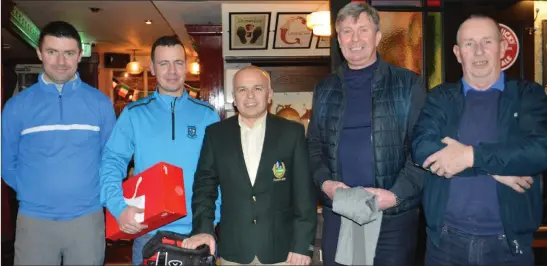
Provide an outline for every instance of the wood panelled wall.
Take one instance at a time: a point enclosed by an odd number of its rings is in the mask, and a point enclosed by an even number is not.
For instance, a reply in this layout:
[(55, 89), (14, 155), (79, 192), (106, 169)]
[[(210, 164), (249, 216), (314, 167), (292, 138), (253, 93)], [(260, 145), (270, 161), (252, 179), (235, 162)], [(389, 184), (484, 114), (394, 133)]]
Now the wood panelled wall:
[(208, 102), (214, 106), (216, 110), (221, 116), (221, 120), (224, 115), (224, 89), (223, 85), (224, 79), (224, 60), (222, 54), (222, 26), (218, 25), (186, 25), (189, 34), (194, 40), (197, 45), (195, 45), (199, 57), (200, 67), (200, 94), (203, 100)]

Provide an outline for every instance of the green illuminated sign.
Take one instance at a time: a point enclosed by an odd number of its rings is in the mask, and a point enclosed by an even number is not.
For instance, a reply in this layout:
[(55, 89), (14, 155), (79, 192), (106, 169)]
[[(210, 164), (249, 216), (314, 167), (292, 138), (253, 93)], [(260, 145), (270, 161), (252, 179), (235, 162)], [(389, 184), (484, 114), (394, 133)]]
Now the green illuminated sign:
[(91, 45), (88, 43), (82, 43), (82, 57), (90, 57), (91, 55)]
[(11, 12), (10, 21), (18, 34), (34, 48), (36, 48), (38, 45), (40, 30), (32, 21), (29, 17), (16, 7), (13, 7)]
[[(13, 7), (11, 12), (10, 21), (16, 32), (29, 44), (34, 48), (37, 48), (39, 42), (40, 30), (32, 21), (29, 17), (16, 7)], [(82, 39), (82, 47), (83, 57), (91, 57), (91, 45), (88, 43), (84, 43), (82, 34), (80, 31), (80, 35)]]

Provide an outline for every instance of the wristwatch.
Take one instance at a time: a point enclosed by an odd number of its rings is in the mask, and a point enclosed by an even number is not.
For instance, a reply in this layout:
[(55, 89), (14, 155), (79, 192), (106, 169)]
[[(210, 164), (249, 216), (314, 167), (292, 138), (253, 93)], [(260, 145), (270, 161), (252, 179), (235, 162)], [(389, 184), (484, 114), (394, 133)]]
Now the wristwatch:
[(402, 201), (395, 193), (394, 196), (396, 200), (396, 202), (394, 206), (392, 207), (398, 207), (402, 202)]

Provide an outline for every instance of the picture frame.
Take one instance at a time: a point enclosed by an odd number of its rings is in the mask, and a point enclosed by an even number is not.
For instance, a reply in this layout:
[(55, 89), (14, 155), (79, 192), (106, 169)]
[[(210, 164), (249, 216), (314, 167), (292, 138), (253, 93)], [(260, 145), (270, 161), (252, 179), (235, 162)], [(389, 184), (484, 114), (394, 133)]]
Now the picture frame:
[(330, 42), (330, 37), (326, 36), (317, 36), (316, 50), (317, 49), (328, 49), (331, 47)]
[(269, 35), (270, 29), (270, 20), (271, 12), (229, 12), (229, 50), (264, 50), (268, 48)]
[(292, 12), (278, 12), (277, 14), (274, 38), (273, 49), (310, 49), (313, 37), (313, 33), (311, 29), (307, 28), (306, 23), (307, 16), (311, 12), (300, 12), (296, 13)]

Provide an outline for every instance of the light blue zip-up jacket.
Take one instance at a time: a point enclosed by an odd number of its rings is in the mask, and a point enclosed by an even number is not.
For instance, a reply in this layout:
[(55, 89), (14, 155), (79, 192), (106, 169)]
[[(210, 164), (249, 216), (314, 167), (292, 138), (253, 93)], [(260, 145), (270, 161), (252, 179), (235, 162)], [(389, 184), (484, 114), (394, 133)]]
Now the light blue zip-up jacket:
[(37, 83), (19, 93), (7, 102), (2, 113), (1, 174), (3, 180), (17, 192), (17, 198), (20, 202), (19, 212), (27, 216), (48, 220), (69, 220), (101, 210), (99, 176), (99, 169), (103, 148), (109, 137), (116, 120), (113, 106), (109, 98), (101, 92), (81, 81), (77, 73), (74, 79), (64, 84), (61, 94), (54, 83), (46, 83), (41, 73)]
[[(101, 201), (118, 220), (122, 212), (127, 206), (123, 197), (122, 180), (126, 177), (128, 163), (134, 156), (134, 175), (137, 175), (152, 166), (160, 162), (164, 162), (179, 167), (183, 169), (185, 193), (188, 215), (176, 221), (148, 233), (153, 235), (158, 230), (170, 231), (182, 234), (190, 234), (192, 227), (192, 216), (191, 209), (192, 187), (206, 127), (211, 124), (219, 121), (219, 116), (209, 104), (189, 97), (186, 90), (182, 96), (177, 98), (161, 94), (157, 90), (154, 94), (130, 104), (122, 112), (107, 143), (100, 170), (101, 186)], [(217, 210), (215, 224), (220, 220), (220, 201), (217, 199)]]

